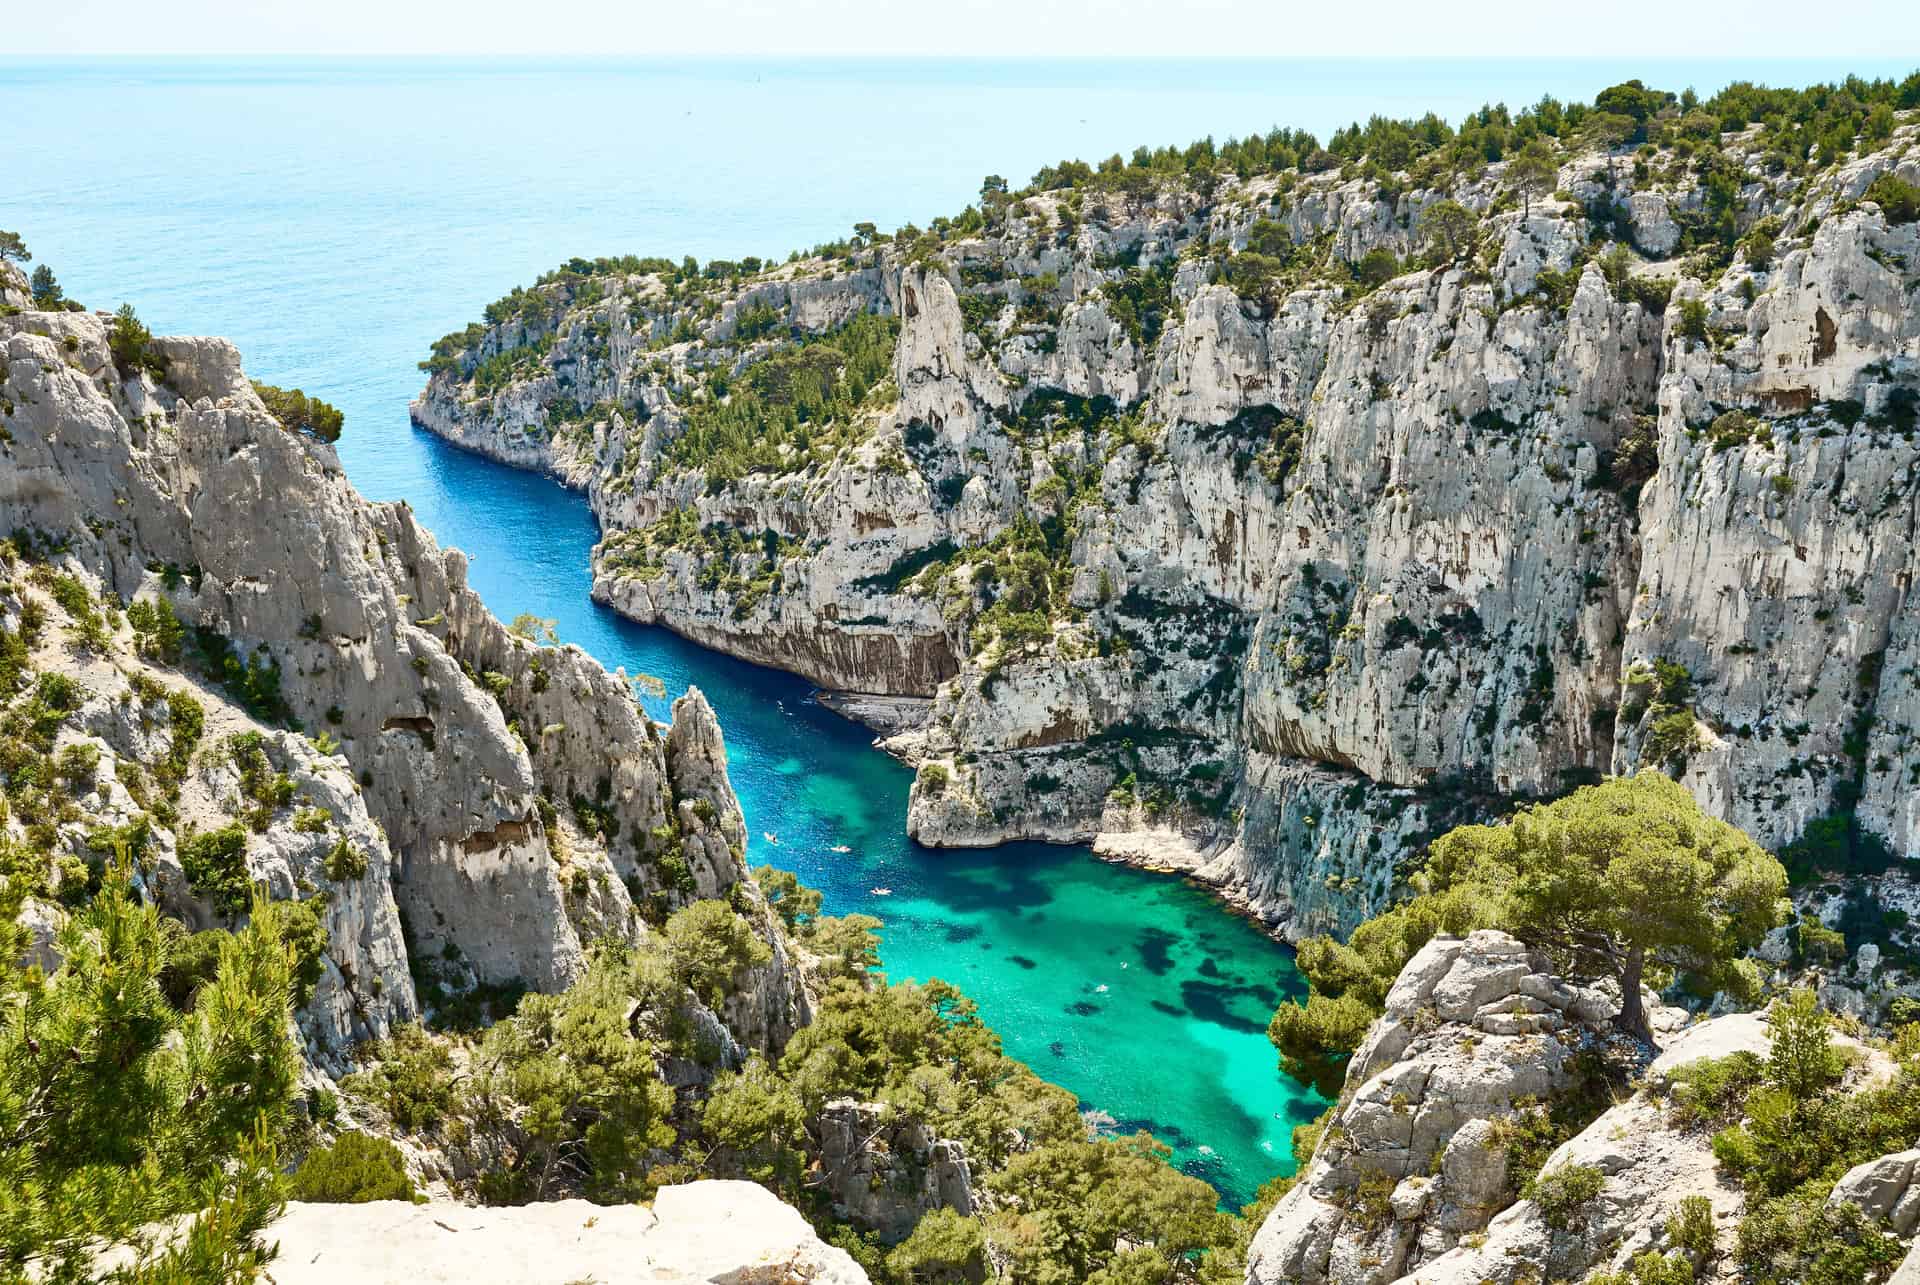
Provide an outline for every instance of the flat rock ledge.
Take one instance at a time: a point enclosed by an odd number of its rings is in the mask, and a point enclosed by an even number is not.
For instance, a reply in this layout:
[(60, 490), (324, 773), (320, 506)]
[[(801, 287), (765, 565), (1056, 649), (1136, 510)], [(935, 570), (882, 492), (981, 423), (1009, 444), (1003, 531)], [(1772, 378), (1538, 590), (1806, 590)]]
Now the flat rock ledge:
[(579, 1199), (493, 1209), (448, 1203), (289, 1204), (285, 1216), (268, 1230), (281, 1249), (270, 1270), (277, 1285), (490, 1285), (560, 1285), (589, 1279), (601, 1285), (635, 1282), (739, 1285), (869, 1285), (869, 1279), (846, 1252), (823, 1244), (799, 1213), (756, 1184), (734, 1181), (704, 1181), (661, 1189), (652, 1205), (598, 1206)]

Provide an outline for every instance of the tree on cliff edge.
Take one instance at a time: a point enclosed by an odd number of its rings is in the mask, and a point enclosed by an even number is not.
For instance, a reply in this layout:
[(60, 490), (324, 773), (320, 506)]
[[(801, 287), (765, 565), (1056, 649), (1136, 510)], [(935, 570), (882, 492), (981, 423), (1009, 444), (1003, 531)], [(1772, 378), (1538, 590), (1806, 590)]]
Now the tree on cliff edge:
[(1296, 959), (1311, 988), (1306, 1004), (1282, 1003), (1268, 1028), (1284, 1072), (1331, 1099), (1339, 1094), (1350, 1056), (1364, 1038), (1401, 969), (1433, 936), (1499, 927), (1552, 957), (1561, 973), (1573, 980), (1613, 979), (1621, 988), (1620, 1028), (1653, 1043), (1639, 985), (1673, 971), (1691, 972), (1715, 988), (1750, 995), (1758, 974), (1744, 954), (1781, 920), (1787, 878), (1781, 864), (1732, 825), (1707, 816), (1684, 788), (1656, 771), (1581, 789), (1555, 802), (1522, 810), (1507, 824), (1463, 826), (1435, 841), (1417, 896), (1361, 924), (1345, 944), (1322, 936), (1302, 944)]
[(1506, 178), (1523, 199), (1523, 218), (1530, 218), (1532, 201), (1550, 194), (1557, 180), (1558, 166), (1549, 147), (1542, 139), (1534, 138), (1508, 164)]
[(1503, 928), (1553, 957), (1563, 976), (1612, 979), (1619, 984), (1623, 1003), (1615, 1024), (1650, 1044), (1653, 1039), (1641, 997), (1641, 983), (1657, 972), (1692, 972), (1714, 989), (1750, 995), (1758, 978), (1743, 956), (1780, 922), (1787, 878), (1779, 862), (1737, 828), (1704, 814), (1687, 790), (1660, 772), (1647, 771), (1576, 791), (1562, 800), (1520, 811), (1508, 825), (1460, 827), (1435, 843), (1428, 874), (1440, 884), (1476, 884), (1494, 894)]

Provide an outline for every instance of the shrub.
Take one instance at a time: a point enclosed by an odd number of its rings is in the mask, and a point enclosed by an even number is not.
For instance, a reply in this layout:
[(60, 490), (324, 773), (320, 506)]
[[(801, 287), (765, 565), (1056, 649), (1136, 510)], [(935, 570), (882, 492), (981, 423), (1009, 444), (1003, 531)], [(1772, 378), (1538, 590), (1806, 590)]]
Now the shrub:
[(725, 901), (704, 900), (683, 908), (669, 919), (665, 932), (668, 954), (675, 977), (702, 999), (718, 1009), (737, 970), (766, 962), (772, 952), (754, 935), (750, 927)]
[(1695, 1277), (1691, 1263), (1685, 1257), (1649, 1250), (1634, 1257), (1625, 1271), (1600, 1272), (1587, 1278), (1587, 1285), (1694, 1285)]
[(1898, 1240), (1884, 1233), (1851, 1202), (1827, 1208), (1819, 1195), (1797, 1194), (1752, 1205), (1740, 1223), (1734, 1253), (1745, 1271), (1741, 1279), (1769, 1285), (1851, 1285), (1855, 1282), (1883, 1280), (1906, 1251)]
[(1539, 1208), (1548, 1225), (1558, 1230), (1564, 1230), (1569, 1227), (1576, 1212), (1599, 1194), (1605, 1183), (1604, 1173), (1596, 1167), (1576, 1164), (1564, 1164), (1549, 1172), (1540, 1174), (1527, 1182), (1522, 1191), (1523, 1198), (1533, 1201)]
[(373, 1201), (415, 1199), (415, 1190), (400, 1152), (392, 1141), (355, 1130), (342, 1133), (331, 1145), (311, 1151), (289, 1182), (288, 1198), (298, 1201), (330, 1203), (361, 1203)]
[(246, 909), (250, 893), (246, 860), (247, 832), (238, 825), (229, 825), (220, 829), (198, 833), (181, 841), (178, 850), (183, 869), (196, 892), (209, 898), (220, 913), (235, 916)]
[(1686, 299), (1681, 304), (1681, 318), (1678, 328), (1678, 334), (1682, 337), (1691, 340), (1705, 340), (1707, 336), (1707, 325), (1708, 311), (1704, 301), (1697, 299)]
[(170, 664), (177, 663), (182, 653), (185, 632), (171, 602), (164, 598), (137, 599), (128, 605), (126, 612), (127, 619), (136, 636), (136, 645), (141, 654)]
[(282, 935), (291, 953), (294, 1004), (299, 1007), (309, 1000), (322, 973), (324, 954), (329, 938), (328, 932), (320, 920), (319, 903), (310, 901), (283, 901), (274, 903)]
[(1747, 412), (1738, 409), (1725, 412), (1715, 418), (1707, 430), (1714, 451), (1723, 451), (1754, 442), (1764, 445), (1772, 445), (1772, 434), (1768, 426)]
[(368, 868), (368, 860), (364, 852), (343, 835), (326, 854), (323, 865), (328, 879), (336, 883), (351, 882), (364, 876)]
[(210, 929), (198, 933), (178, 936), (171, 942), (157, 980), (170, 1005), (180, 1012), (188, 1011), (199, 988), (214, 977), (217, 970), (221, 944), (232, 935), (221, 929)]
[(909, 1236), (887, 1255), (886, 1267), (897, 1279), (910, 1285), (974, 1285), (987, 1279), (986, 1243), (980, 1222), (950, 1209), (937, 1209), (922, 1216)]
[(332, 405), (317, 398), (310, 398), (300, 389), (284, 389), (254, 380), (253, 387), (269, 411), (287, 430), (307, 435), (328, 443), (336, 442), (342, 433), (343, 413)]
[(1379, 287), (1399, 274), (1400, 262), (1390, 250), (1378, 247), (1367, 252), (1354, 267), (1354, 275), (1361, 284), (1370, 288)]
[(1797, 934), (1801, 955), (1807, 962), (1817, 964), (1833, 964), (1844, 960), (1848, 953), (1844, 934), (1825, 925), (1816, 919), (1807, 918), (1800, 921)]
[(1689, 756), (1700, 745), (1700, 735), (1696, 718), (1690, 710), (1680, 709), (1663, 715), (1655, 720), (1650, 727), (1645, 740), (1644, 753), (1646, 760), (1663, 766), (1683, 768)]
[(1762, 1082), (1765, 1069), (1762, 1059), (1752, 1052), (1742, 1050), (1721, 1058), (1704, 1059), (1686, 1064), (1676, 1069), (1670, 1080), (1676, 1122), (1683, 1126), (1718, 1126), (1732, 1123), (1740, 1118), (1748, 1092)]
[[(254, 1280), (273, 1252), (257, 1235), (277, 1214), (282, 1189), (272, 1154), (289, 1131), (299, 1057), (290, 1035), (287, 956), (270, 906), (220, 946), (216, 964), (191, 1015), (169, 1007), (159, 980), (174, 932), (154, 908), (139, 903), (118, 867), (91, 904), (77, 913), (61, 940), (66, 963), (44, 984), (29, 977), (12, 944), (0, 956), (0, 992), (8, 995), (8, 1019), (0, 1025), (0, 1101), (6, 1104), (8, 1142), (0, 1148), (0, 1189), (7, 1205), (0, 1274), (11, 1280), (78, 1281), (100, 1278), (105, 1254), (128, 1265), (114, 1275), (158, 1282)], [(181, 1237), (156, 1237), (153, 1228), (200, 1209), (205, 1211)], [(10, 927), (20, 893), (0, 889), (0, 923)]]
[(153, 336), (146, 326), (139, 321), (131, 304), (122, 304), (109, 328), (108, 337), (109, 348), (118, 373), (124, 380), (141, 371), (163, 377), (167, 368), (167, 361), (162, 355), (151, 350)]
[(1711, 1200), (1704, 1196), (1692, 1195), (1683, 1198), (1673, 1214), (1669, 1216), (1666, 1226), (1668, 1240), (1673, 1246), (1702, 1260), (1712, 1256), (1716, 1248), (1713, 1210)]
[(451, 1057), (446, 1047), (429, 1037), (419, 1025), (397, 1027), (391, 1036), (372, 1047), (372, 1065), (341, 1080), (341, 1087), (383, 1109), (398, 1127), (409, 1132), (435, 1128), (452, 1108), (454, 1100)]
[(1879, 203), (1887, 223), (1891, 225), (1910, 223), (1920, 219), (1920, 188), (1902, 181), (1897, 175), (1890, 172), (1881, 175), (1863, 192), (1863, 199)]

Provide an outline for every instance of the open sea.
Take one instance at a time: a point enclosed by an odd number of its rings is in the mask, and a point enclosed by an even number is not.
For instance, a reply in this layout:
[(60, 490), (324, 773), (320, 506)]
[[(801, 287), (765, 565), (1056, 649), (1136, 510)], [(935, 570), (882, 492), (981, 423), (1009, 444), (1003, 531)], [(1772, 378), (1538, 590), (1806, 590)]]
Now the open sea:
[(1304, 993), (1289, 951), (1182, 882), (1098, 863), (1084, 849), (1022, 844), (987, 852), (926, 851), (904, 838), (908, 772), (870, 747), (868, 734), (813, 703), (808, 685), (631, 624), (588, 602), (587, 554), (598, 533), (583, 500), (546, 481), (465, 455), (410, 427), (406, 411), (431, 340), (478, 318), (485, 304), (575, 254), (782, 258), (870, 220), (887, 229), (961, 211), (990, 172), (1020, 185), (1042, 164), (1296, 125), (1325, 135), (1372, 114), (1459, 116), (1486, 103), (1585, 98), (1626, 77), (1706, 94), (1736, 79), (1798, 85), (1849, 75), (1904, 76), (1914, 67), (1886, 61), (1535, 60), (682, 60), (676, 61), (0, 59), (0, 227), (19, 232), (75, 298), (108, 309), (130, 300), (156, 332), (231, 336), (255, 378), (306, 389), (345, 409), (341, 457), (358, 488), (372, 499), (407, 499), (440, 540), (472, 555), (472, 582), (499, 616), (534, 611), (607, 664), (663, 677), (671, 697), (697, 684), (718, 709), (751, 836), (749, 860), (788, 866), (825, 891), (828, 910), (880, 916), (889, 975), (950, 980), (973, 996), (1010, 1051), (1128, 1129), (1147, 1127), (1234, 1204), (1290, 1165), (1289, 1132), (1323, 1105), (1280, 1075), (1263, 1031), (1274, 1005)]

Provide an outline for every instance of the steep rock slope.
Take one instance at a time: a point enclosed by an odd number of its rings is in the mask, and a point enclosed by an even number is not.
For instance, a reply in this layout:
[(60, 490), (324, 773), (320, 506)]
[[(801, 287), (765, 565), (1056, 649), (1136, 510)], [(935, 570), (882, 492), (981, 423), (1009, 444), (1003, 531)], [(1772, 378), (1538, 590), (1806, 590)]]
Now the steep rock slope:
[[(694, 898), (732, 895), (774, 952), (729, 999), (725, 1017), (742, 1046), (774, 1051), (809, 1014), (809, 1001), (777, 925), (742, 866), (744, 831), (713, 713), (696, 690), (677, 702), (671, 730), (653, 725), (624, 684), (575, 647), (538, 647), (495, 621), (465, 583), (465, 557), (439, 548), (403, 505), (368, 505), (350, 488), (330, 447), (286, 430), (266, 409), (224, 340), (151, 338), (97, 314), (30, 311), (0, 318), (0, 527), (17, 533), (0, 608), (9, 639), (31, 644), (3, 694), (48, 737), (8, 763), (8, 835), (48, 849), (77, 878), (108, 858), (102, 826), (141, 827), (136, 870), (154, 893), (198, 927), (242, 907), (248, 882), (324, 907), (328, 962), (306, 1019), (316, 1058), (337, 1071), (347, 1048), (476, 983), (558, 990), (581, 974), (586, 940), (634, 939)], [(51, 790), (35, 763), (63, 764), (74, 745), (92, 776)], [(78, 699), (42, 700), (50, 673), (78, 681)], [(173, 694), (204, 712), (204, 726), (185, 736)], [(35, 904), (47, 940), (60, 913), (51, 900)], [(225, 867), (227, 903), (206, 886)]]
[[(1681, 1009), (1653, 1010), (1664, 1047), (1656, 1057), (1612, 1029), (1617, 997), (1561, 982), (1546, 961), (1503, 932), (1483, 930), (1464, 939), (1438, 936), (1408, 961), (1387, 999), (1388, 1006), (1350, 1062), (1346, 1083), (1298, 1179), (1275, 1206), (1249, 1247), (1248, 1285), (1386, 1285), (1516, 1285), (1527, 1281), (1672, 1279), (1629, 1272), (1649, 1253), (1670, 1273), (1684, 1259), (1688, 1280), (1741, 1280), (1741, 1222), (1754, 1202), (1717, 1159), (1714, 1129), (1676, 1109), (1695, 1088), (1680, 1083), (1708, 1059), (1764, 1069), (1770, 1054), (1770, 1026), (1759, 1013), (1736, 1013), (1691, 1024)], [(1920, 1190), (1909, 1151), (1855, 1165), (1812, 1208), (1855, 1205), (1873, 1234), (1906, 1244), (1920, 1222)], [(1837, 1035), (1833, 1042), (1850, 1065), (1834, 1093), (1887, 1085), (1899, 1073), (1884, 1048)], [(1529, 1180), (1568, 1172), (1588, 1178), (1579, 1188)]]
[(1630, 159), (1570, 146), (1536, 201), (1505, 162), (1424, 186), (1407, 172), (1174, 175), (1116, 166), (1100, 180), (997, 193), (938, 234), (874, 234), (780, 266), (576, 260), (437, 345), (414, 421), (450, 440), (585, 489), (607, 535), (595, 553), (595, 594), (626, 614), (831, 687), (930, 700), (924, 723), (885, 742), (920, 767), (907, 826), (928, 844), (1096, 838), (1111, 855), (1194, 870), (1292, 935), (1346, 930), (1383, 901), (1425, 837), (1473, 811), (1652, 762), (1670, 767), (1717, 813), (1778, 847), (1827, 817), (1901, 856), (1920, 854), (1912, 760), (1916, 384), (1920, 384), (1920, 226), (1901, 202), (1865, 199), (1877, 180), (1920, 181), (1912, 123), (1837, 159), (1788, 167), (1760, 128), (1714, 133), (1668, 104), (1670, 130)]

